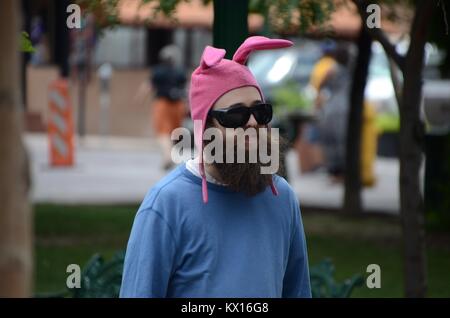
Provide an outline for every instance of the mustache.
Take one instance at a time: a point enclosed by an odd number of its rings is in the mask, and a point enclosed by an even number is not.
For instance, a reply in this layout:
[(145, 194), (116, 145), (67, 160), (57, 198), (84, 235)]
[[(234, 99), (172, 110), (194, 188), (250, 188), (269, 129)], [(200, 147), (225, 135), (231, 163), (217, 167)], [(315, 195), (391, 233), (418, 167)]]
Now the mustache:
[[(234, 162), (226, 162), (226, 152), (222, 153), (224, 157), (222, 162), (213, 162), (212, 164), (220, 177), (220, 181), (225, 184), (229, 188), (236, 192), (241, 192), (249, 196), (255, 195), (263, 191), (271, 184), (273, 176), (276, 172), (267, 174), (261, 173), (261, 167), (269, 164), (262, 162), (258, 151), (257, 154), (258, 154), (256, 162), (250, 162), (249, 158), (250, 153), (247, 149), (245, 152), (246, 157), (244, 162), (239, 162), (236, 157), (237, 155), (238, 146), (235, 142), (234, 147)], [(272, 141), (270, 130), (268, 130), (267, 137), (267, 151), (271, 153)], [(285, 145), (285, 141), (281, 136), (275, 145), (277, 148), (281, 144)], [(278, 171), (284, 170), (283, 160), (280, 159), (281, 163)], [(259, 148), (259, 128), (257, 131), (258, 146)], [(223, 141), (225, 147), (226, 140)], [(247, 127), (251, 129), (256, 127)], [(280, 157), (284, 158), (284, 154)]]

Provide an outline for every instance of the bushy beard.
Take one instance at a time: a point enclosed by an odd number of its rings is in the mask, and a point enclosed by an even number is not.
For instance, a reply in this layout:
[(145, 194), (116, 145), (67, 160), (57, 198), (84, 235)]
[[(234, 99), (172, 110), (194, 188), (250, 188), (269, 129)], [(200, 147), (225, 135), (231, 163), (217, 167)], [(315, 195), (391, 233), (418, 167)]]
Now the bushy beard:
[[(248, 196), (253, 196), (265, 190), (272, 182), (273, 174), (265, 174), (261, 173), (261, 167), (270, 166), (270, 163), (262, 163), (259, 152), (257, 150), (256, 162), (249, 162), (250, 152), (247, 148), (245, 151), (245, 163), (239, 163), (237, 159), (237, 152), (238, 146), (235, 142), (234, 147), (234, 159), (232, 163), (226, 163), (226, 151), (223, 152), (223, 163), (214, 162), (212, 164), (220, 178), (220, 182), (224, 183), (228, 188), (236, 192), (240, 192), (245, 194)], [(280, 169), (283, 169), (282, 150), (279, 144), (284, 144), (284, 140), (280, 136), (278, 142), (274, 140), (273, 146), (270, 131), (270, 129), (267, 129), (267, 150), (266, 154), (270, 156), (272, 151), (272, 146), (279, 147), (280, 161)], [(260, 130), (256, 128), (258, 149), (259, 151), (260, 134)], [(223, 149), (226, 149), (226, 137), (224, 139)]]

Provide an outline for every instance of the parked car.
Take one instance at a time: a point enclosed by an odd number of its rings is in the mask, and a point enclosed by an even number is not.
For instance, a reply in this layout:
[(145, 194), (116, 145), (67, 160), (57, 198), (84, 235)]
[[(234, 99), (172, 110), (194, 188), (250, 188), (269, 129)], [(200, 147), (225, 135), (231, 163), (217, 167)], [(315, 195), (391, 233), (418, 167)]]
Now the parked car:
[[(305, 95), (308, 95), (307, 85), (310, 79), (310, 75), (316, 62), (320, 59), (323, 53), (322, 49), (328, 40), (298, 39), (294, 47), (283, 50), (270, 50), (255, 52), (250, 58), (248, 66), (256, 77), (268, 101), (274, 101), (277, 90), (284, 89), (283, 96), (298, 101), (299, 109), (305, 110)], [(398, 145), (397, 135), (399, 128), (399, 115), (397, 102), (390, 72), (389, 62), (382, 45), (375, 41), (372, 46), (372, 53), (365, 93), (365, 100), (375, 108), (377, 115), (376, 121), (380, 136), (378, 154), (386, 156), (396, 156)], [(435, 79), (439, 76), (438, 65), (442, 55), (433, 44), (427, 44), (424, 74), (425, 79)], [(397, 46), (398, 53), (405, 53), (408, 46), (408, 40), (403, 40)], [(285, 89), (291, 89), (295, 91), (292, 95), (297, 94), (299, 98), (294, 98), (287, 93)], [(293, 110), (291, 106), (283, 105), (289, 111)]]
[(267, 100), (273, 100), (274, 90), (287, 84), (296, 83), (299, 90), (303, 89), (308, 84), (314, 64), (321, 58), (322, 54), (321, 46), (319, 41), (305, 39), (297, 40), (296, 45), (290, 48), (282, 50), (267, 50), (254, 52), (251, 56), (249, 60), (248, 66), (256, 78), (264, 93)]

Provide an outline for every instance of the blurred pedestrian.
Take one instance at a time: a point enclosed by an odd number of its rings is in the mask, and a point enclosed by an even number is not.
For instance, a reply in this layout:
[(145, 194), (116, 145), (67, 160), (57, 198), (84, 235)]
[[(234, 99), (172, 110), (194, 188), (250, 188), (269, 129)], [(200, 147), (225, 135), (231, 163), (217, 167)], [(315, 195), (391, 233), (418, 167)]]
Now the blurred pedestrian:
[(30, 61), (32, 65), (37, 66), (47, 65), (50, 61), (50, 54), (48, 37), (45, 31), (43, 20), (40, 16), (36, 16), (32, 18), (31, 25), (31, 29), (30, 36), (33, 46), (35, 49), (34, 53), (31, 54), (31, 59)]
[(153, 68), (151, 79), (151, 83), (155, 96), (152, 108), (152, 117), (153, 127), (162, 151), (163, 157), (163, 167), (166, 171), (173, 166), (173, 162), (171, 158), (171, 153), (172, 145), (171, 134), (174, 129), (182, 126), (183, 119), (186, 115), (186, 107), (184, 102), (186, 78), (185, 70), (180, 65), (181, 53), (179, 49), (176, 45), (169, 45), (161, 49), (159, 56), (160, 63)]
[(310, 80), (309, 84), (315, 89), (316, 95), (319, 92), (329, 71), (334, 67), (335, 67), (337, 62), (332, 53), (336, 49), (336, 44), (333, 42), (326, 42), (322, 46), (323, 55), (315, 64), (312, 71), (310, 76)]
[(349, 103), (349, 91), (351, 80), (351, 75), (348, 67), (349, 57), (349, 53), (347, 47), (339, 43), (336, 47), (326, 53), (327, 59), (332, 58), (337, 62), (333, 63), (327, 62), (327, 70), (323, 73), (316, 102), (319, 116), (319, 136), (321, 144), (324, 150), (326, 168), (332, 180), (340, 183), (343, 179), (345, 171), (346, 139)]

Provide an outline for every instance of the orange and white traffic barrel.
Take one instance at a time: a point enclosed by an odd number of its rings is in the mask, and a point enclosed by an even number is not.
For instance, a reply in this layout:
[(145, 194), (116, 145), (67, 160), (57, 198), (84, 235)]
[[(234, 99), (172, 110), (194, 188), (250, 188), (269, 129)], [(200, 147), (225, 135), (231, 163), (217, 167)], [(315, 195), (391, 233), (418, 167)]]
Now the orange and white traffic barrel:
[(48, 125), (49, 150), (50, 164), (52, 166), (72, 166), (74, 163), (74, 126), (73, 121), (72, 106), (69, 93), (68, 81), (64, 79), (57, 79), (49, 85), (49, 102)]

